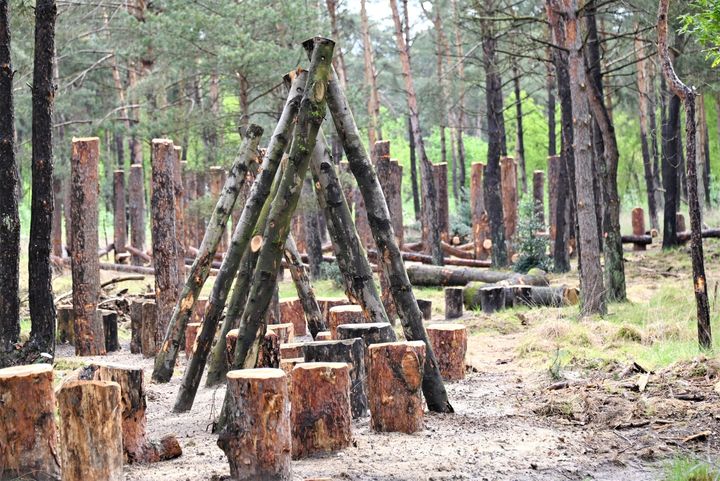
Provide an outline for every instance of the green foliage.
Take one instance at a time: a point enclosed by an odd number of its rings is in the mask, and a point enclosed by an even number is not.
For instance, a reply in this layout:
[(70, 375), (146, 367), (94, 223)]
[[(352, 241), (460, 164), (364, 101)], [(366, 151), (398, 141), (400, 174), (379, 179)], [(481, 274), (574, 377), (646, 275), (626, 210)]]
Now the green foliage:
[(708, 59), (712, 60), (712, 67), (720, 66), (720, 3), (716, 0), (695, 0), (691, 5), (692, 12), (684, 15), (681, 18), (683, 25), (683, 31), (692, 35), (705, 47), (705, 52)]
[(545, 226), (538, 220), (533, 211), (533, 202), (531, 197), (527, 196), (521, 200), (519, 211), (520, 216), (515, 240), (515, 244), (519, 257), (513, 268), (516, 272), (525, 273), (534, 268), (539, 268), (545, 271), (552, 271), (552, 260), (548, 255), (549, 241), (546, 237), (537, 235), (537, 233), (545, 230)]
[(664, 481), (716, 481), (720, 480), (720, 469), (706, 461), (693, 457), (687, 457), (683, 456), (671, 460), (666, 464)]
[(461, 201), (456, 206), (456, 210), (450, 214), (450, 235), (451, 237), (456, 235), (469, 242), (472, 238), (472, 214), (470, 204), (463, 189), (461, 196)]
[(341, 272), (337, 262), (322, 262), (320, 265), (320, 274), (317, 280), (330, 280), (332, 283), (332, 287), (336, 289), (342, 289), (344, 286), (344, 279)]

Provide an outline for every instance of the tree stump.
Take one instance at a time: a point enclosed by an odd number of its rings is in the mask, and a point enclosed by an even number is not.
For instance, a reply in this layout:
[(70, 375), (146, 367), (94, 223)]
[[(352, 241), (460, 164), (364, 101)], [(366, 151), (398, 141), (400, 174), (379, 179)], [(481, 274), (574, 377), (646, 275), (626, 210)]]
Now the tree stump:
[(380, 432), (397, 432), (412, 433), (423, 429), (423, 415), (422, 384), (425, 356), (425, 344), (421, 341), (410, 341), (378, 344), (369, 346), (369, 370), (368, 382), (369, 404), (371, 415), (371, 425), (374, 430)]
[(239, 329), (233, 329), (227, 332), (226, 339), (226, 346), (225, 348), (227, 365), (230, 366), (233, 364), (234, 358), (235, 349), (237, 342), (239, 334)]
[(125, 479), (123, 473), (123, 451), (121, 409), (121, 390), (117, 383), (109, 381), (71, 381), (64, 384), (58, 394), (58, 403), (60, 418), (61, 459), (63, 470), (62, 481), (121, 481)]
[(389, 323), (362, 323), (360, 324), (345, 324), (337, 326), (337, 339), (342, 340), (360, 338), (362, 339), (366, 347), (372, 344), (394, 342), (397, 340), (395, 332)]
[(60, 479), (60, 469), (56, 452), (57, 448), (56, 429), (54, 420), (55, 398), (53, 387), (53, 368), (47, 364), (30, 365), (10, 367), (0, 370), (0, 480), (33, 479), (43, 481), (56, 481)]
[(104, 342), (102, 319), (96, 313), (100, 290), (98, 250), (98, 207), (99, 197), (98, 178), (99, 138), (89, 138), (73, 139), (71, 162), (71, 227), (72, 233), (71, 254), (74, 325), (75, 355), (86, 356), (102, 355), (106, 353)]
[(264, 337), (259, 349), (257, 364), (257, 368), (279, 368), (280, 358), (281, 358), (280, 351), (280, 339), (277, 333), (270, 330), (268, 330)]
[(297, 365), (305, 362), (303, 357), (295, 358), (281, 359), (279, 366), (286, 374), (287, 383), (288, 387), (288, 391), (289, 395), (292, 395), (292, 371)]
[(451, 381), (463, 380), (465, 373), (465, 357), (467, 349), (467, 331), (465, 325), (445, 323), (447, 324), (434, 324), (427, 327), (428, 337), (437, 360), (443, 380)]
[(676, 232), (679, 233), (684, 232), (687, 230), (685, 218), (683, 214), (678, 212), (676, 215)]
[(330, 331), (320, 331), (315, 338), (316, 341), (324, 341), (331, 340), (332, 338)]
[(305, 348), (304, 362), (344, 362), (348, 364), (351, 381), (351, 390), (350, 394), (351, 410), (353, 418), (359, 418), (367, 415), (368, 405), (366, 383), (365, 354), (365, 342), (360, 338), (353, 339), (315, 342), (308, 343)]
[(430, 320), (432, 317), (432, 301), (424, 299), (417, 299), (418, 306), (422, 313), (424, 320)]
[(306, 342), (300, 342), (296, 343), (285, 343), (280, 345), (280, 351), (281, 359), (285, 359), (300, 358), (304, 357), (305, 353), (305, 349), (308, 343)]
[(72, 305), (60, 305), (56, 307), (57, 325), (57, 329), (56, 338), (58, 343), (68, 343), (73, 346), (74, 340), (74, 310)]
[(321, 311), (324, 319), (328, 319), (330, 309), (333, 307), (347, 305), (352, 303), (345, 297), (318, 297), (317, 301)]
[[(631, 215), (632, 227), (633, 235), (638, 236), (643, 236), (645, 233), (645, 229), (644, 212), (641, 207), (637, 207), (631, 210)], [(646, 251), (646, 245), (639, 243), (633, 243), (633, 251)]]
[(100, 310), (99, 314), (102, 318), (104, 330), (105, 342), (105, 347), (107, 352), (113, 352), (121, 350), (118, 334), (118, 317), (117, 312), (110, 310)]
[[(140, 162), (130, 166), (129, 180), (128, 185), (129, 216), (131, 232), (131, 245), (140, 251), (145, 250), (145, 232), (146, 228), (145, 217), (145, 186), (142, 159), (135, 159)], [(132, 260), (133, 265), (143, 265), (143, 259), (137, 255), (133, 255)], [(139, 145), (141, 154), (142, 150), (141, 143), (135, 138), (132, 142)]]
[(272, 332), (276, 333), (279, 339), (280, 343), (289, 343), (293, 341), (294, 337), (294, 325), (291, 323), (283, 323), (281, 324), (272, 324), (267, 326), (267, 333)]
[(332, 339), (337, 339), (337, 326), (344, 324), (350, 324), (367, 323), (368, 319), (365, 314), (361, 306), (357, 305), (341, 305), (330, 308), (328, 316), (328, 327), (330, 331)]
[(225, 453), (229, 461), (231, 477), (235, 480), (251, 481), (278, 480), (291, 480), (291, 434), (289, 398), (286, 375), (281, 369), (245, 369), (231, 371), (227, 374), (228, 406), (227, 422), (218, 439), (218, 445)]
[(292, 323), (294, 327), (294, 332), (296, 336), (305, 336), (307, 333), (306, 321), (305, 314), (301, 300), (296, 297), (293, 298), (281, 300), (279, 304), (280, 310), (280, 318), (283, 323)]
[(151, 300), (152, 301), (145, 301), (142, 305), (141, 347), (141, 350), (144, 357), (154, 357), (157, 352), (158, 347), (157, 332), (157, 315), (158, 317), (156, 302)]
[(133, 299), (130, 303), (131, 335), (130, 348), (130, 352), (134, 354), (141, 353), (142, 351), (142, 327), (143, 305), (146, 301), (143, 297), (138, 299)]
[(291, 420), (292, 426), (292, 459), (300, 459), (319, 452), (329, 452), (349, 447), (351, 440), (351, 419), (349, 366), (345, 363), (303, 363), (296, 366), (292, 372)]
[(444, 289), (445, 297), (445, 319), (453, 319), (461, 317), (463, 314), (463, 289), (461, 288), (449, 287)]
[(506, 292), (506, 297), (511, 296), (513, 301), (513, 307), (528, 306), (532, 306), (532, 291), (533, 287), (524, 285), (515, 285), (513, 286), (508, 286), (505, 288)]
[(116, 382), (120, 387), (122, 418), (122, 439), (125, 458), (125, 463), (149, 463), (177, 458), (183, 453), (175, 437), (171, 435), (167, 436), (156, 442), (149, 442), (146, 436), (146, 395), (144, 387), (143, 369), (114, 364), (89, 366), (93, 371), (93, 380)]
[(188, 323), (186, 327), (185, 334), (185, 354), (187, 359), (191, 358), (194, 351), (195, 340), (200, 329), (202, 325), (201, 323)]
[(505, 288), (502, 286), (488, 286), (480, 289), (479, 291), (481, 302), (482, 311), (487, 314), (493, 313), (506, 307), (506, 297)]

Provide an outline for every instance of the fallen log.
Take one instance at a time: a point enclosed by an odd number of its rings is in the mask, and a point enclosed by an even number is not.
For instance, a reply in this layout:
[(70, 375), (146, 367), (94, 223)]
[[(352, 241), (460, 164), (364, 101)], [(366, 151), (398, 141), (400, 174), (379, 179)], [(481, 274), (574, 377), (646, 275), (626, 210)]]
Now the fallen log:
[(126, 245), (124, 248), (134, 256), (139, 258), (145, 262), (151, 262), (152, 260), (151, 256), (139, 249), (130, 245)]
[(464, 250), (456, 246), (451, 245), (441, 240), (441, 247), (443, 251), (446, 255), (449, 255), (465, 259), (474, 259), (474, 253), (471, 251)]
[[(470, 258), (444, 258), (444, 264), (449, 265), (468, 267), (483, 268), (491, 266), (491, 261), (487, 260), (477, 260)], [(418, 262), (425, 264), (432, 264), (432, 258), (430, 255), (413, 252), (403, 252), (401, 253), (403, 261)], [(377, 263), (377, 251), (373, 250), (368, 250), (368, 257)]]
[[(720, 228), (714, 228), (712, 229), (703, 229), (701, 232), (701, 238), (720, 238)], [(687, 230), (677, 233), (677, 238), (680, 243), (685, 243), (690, 241), (691, 232)]]
[(416, 286), (462, 286), (474, 281), (489, 283), (508, 282), (514, 284), (519, 284), (543, 286), (550, 285), (546, 274), (541, 271), (535, 275), (525, 274), (525, 275), (512, 272), (493, 271), (468, 267), (442, 266), (435, 266), (420, 264), (411, 264), (406, 267), (410, 282)]
[(652, 244), (652, 235), (622, 235), (622, 243), (625, 244), (648, 245)]
[(115, 250), (115, 248), (114, 243), (111, 243), (106, 246), (105, 247), (98, 250), (98, 257), (101, 257), (106, 255)]

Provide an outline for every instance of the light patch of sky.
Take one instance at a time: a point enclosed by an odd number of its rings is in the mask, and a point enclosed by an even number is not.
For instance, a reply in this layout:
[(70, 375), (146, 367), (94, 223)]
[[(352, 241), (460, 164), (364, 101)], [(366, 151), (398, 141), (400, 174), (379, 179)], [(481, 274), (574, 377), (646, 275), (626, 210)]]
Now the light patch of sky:
[[(389, 0), (367, 0), (366, 7), (370, 22), (375, 24), (382, 29), (389, 29), (393, 28), (393, 23)], [(419, 32), (431, 28), (432, 24), (426, 17), (420, 4), (420, 0), (408, 0), (408, 6), (411, 32), (411, 36), (415, 35)], [(345, 7), (349, 12), (359, 15), (361, 3), (360, 0), (345, 0), (340, 3), (340, 8)], [(426, 11), (431, 12), (433, 7), (431, 1), (423, 1)], [(401, 16), (403, 15), (402, 8), (402, 0), (397, 0), (399, 10)]]

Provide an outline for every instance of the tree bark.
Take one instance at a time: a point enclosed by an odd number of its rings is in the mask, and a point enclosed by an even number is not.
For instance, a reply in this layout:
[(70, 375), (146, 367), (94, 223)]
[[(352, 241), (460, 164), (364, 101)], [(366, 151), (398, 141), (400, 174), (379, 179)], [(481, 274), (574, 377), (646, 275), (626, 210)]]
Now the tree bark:
[(462, 44), (460, 15), (457, 0), (451, 0), (455, 25), (454, 33), (455, 35), (455, 46), (457, 59), (460, 59), (457, 69), (457, 75), (459, 87), (457, 113), (457, 149), (459, 169), (459, 175), (458, 182), (461, 187), (463, 195), (465, 195), (466, 171), (465, 163), (466, 159), (465, 148), (463, 139), (465, 124), (465, 57)]
[(500, 176), (501, 180), (500, 185), (502, 190), (503, 220), (505, 240), (508, 246), (510, 246), (510, 252), (514, 251), (511, 247), (517, 230), (518, 216), (518, 196), (517, 173), (517, 164), (512, 157), (504, 157), (500, 159)]
[(662, 249), (670, 249), (678, 245), (677, 240), (677, 214), (679, 206), (678, 181), (678, 148), (677, 135), (680, 119), (680, 98), (676, 95), (672, 95), (669, 102), (667, 116), (662, 129), (662, 177), (664, 192), (663, 238), (662, 243)]
[(515, 158), (520, 170), (520, 176), (522, 192), (527, 194), (527, 177), (525, 155), (524, 140), (523, 119), (522, 104), (520, 84), (520, 75), (516, 63), (513, 63), (513, 80), (515, 100), (516, 120), (516, 139)]
[(489, 230), (489, 218), (485, 208), (483, 180), (485, 164), (479, 163), (471, 163), (471, 189), (470, 196), (474, 250), (474, 256), (476, 260), (485, 260), (488, 256), (488, 251), (484, 248), (485, 243), (491, 236)]
[(101, 355), (106, 353), (102, 320), (98, 314), (97, 308), (100, 292), (99, 261), (97, 256), (98, 246), (98, 172), (99, 138), (88, 138), (86, 139), (74, 139), (72, 146), (71, 169), (72, 195), (70, 207), (71, 213), (72, 240), (71, 257), (73, 293), (75, 354), (82, 356)]
[(444, 289), (445, 299), (445, 319), (453, 319), (461, 317), (463, 313), (463, 290), (459, 288), (450, 287)]
[[(143, 169), (143, 165), (139, 163), (130, 165), (129, 186), (129, 214), (131, 233), (131, 245), (140, 251), (144, 251), (145, 247), (145, 187)], [(132, 261), (133, 265), (143, 265), (143, 260), (139, 257), (133, 254)], [(133, 142), (139, 145), (139, 141)]]
[(545, 203), (544, 187), (545, 181), (545, 172), (542, 170), (537, 170), (533, 172), (533, 214), (537, 222), (545, 226), (545, 211), (544, 207)]
[(685, 103), (686, 127), (688, 201), (691, 225), (691, 254), (693, 270), (693, 278), (697, 315), (698, 340), (701, 348), (712, 349), (712, 339), (704, 261), (703, 246), (701, 234), (702, 225), (701, 220), (701, 210), (698, 195), (698, 182), (696, 166), (697, 162), (696, 156), (695, 91), (681, 81), (676, 74), (668, 51), (667, 38), (669, 0), (660, 0), (658, 16), (658, 47), (663, 73), (671, 90)]
[(413, 204), (415, 220), (420, 222), (421, 214), (420, 199), (418, 188), (417, 174), (415, 140), (412, 131), (412, 124), (410, 116), (408, 116), (407, 121), (410, 156), (411, 176), (411, 183), (413, 199)]
[(449, 240), (449, 211), (448, 188), (447, 163), (432, 164), (433, 181), (435, 186), (435, 190), (437, 194), (437, 201), (435, 209), (438, 223), (438, 228), (440, 232), (441, 242)]
[(55, 24), (57, 9), (55, 0), (38, 0), (35, 9), (35, 41), (32, 92), (32, 193), (28, 266), (29, 276), (29, 307), (31, 322), (29, 350), (47, 353), (54, 357), (55, 343), (55, 310), (52, 287), (51, 244), (52, 221), (54, 204), (52, 187), (54, 164), (52, 142), (52, 117), (56, 87), (53, 83), (53, 62), (55, 46)]
[(548, 99), (547, 102), (548, 128), (548, 156), (556, 156), (557, 152), (556, 113), (555, 80), (555, 76), (553, 72), (554, 54), (549, 52), (546, 64), (547, 68), (546, 85)]
[(114, 221), (114, 237), (113, 241), (115, 248), (115, 255), (117, 261), (117, 255), (126, 252), (126, 222), (125, 199), (125, 185), (124, 170), (117, 170), (113, 172)]
[(253, 232), (265, 222), (259, 220), (267, 201), (274, 199), (273, 185), (283, 154), (287, 146), (294, 120), (300, 104), (307, 74), (303, 70), (286, 75), (285, 81), (290, 85), (287, 101), (269, 144), (259, 172), (254, 182), (237, 226), (234, 231), (230, 246), (214, 284), (207, 308), (202, 330), (198, 336), (194, 356), (186, 370), (174, 408), (178, 413), (191, 408), (214, 337), (227, 300), (228, 294), (237, 271), (236, 286), (230, 301), (227, 315), (221, 329), (219, 339), (213, 350), (207, 378), (208, 386), (220, 382), (226, 370), (224, 349), (226, 333), (233, 328), (234, 321), (243, 310), (251, 276), (257, 257), (248, 247)]
[[(437, 354), (441, 372), (445, 380), (452, 381), (456, 381), (464, 379), (465, 375), (465, 357), (467, 349), (467, 330), (465, 326), (461, 324), (447, 323), (442, 324), (436, 324), (428, 326), (428, 333), (434, 350)], [(462, 289), (458, 290), (462, 293)], [(462, 302), (460, 307), (462, 310)]]
[(382, 133), (380, 123), (380, 103), (377, 82), (377, 75), (375, 69), (373, 47), (371, 42), (368, 18), (366, 8), (366, 0), (361, 0), (361, 30), (364, 58), (364, 75), (365, 83), (369, 91), (367, 103), (368, 116), (370, 121), (368, 128), (368, 145), (373, 146), (375, 142), (382, 139)]
[(489, 218), (493, 247), (491, 255), (494, 267), (505, 267), (508, 263), (508, 257), (505, 233), (503, 204), (501, 188), (501, 174), (500, 159), (503, 149), (504, 124), (503, 113), (502, 84), (496, 61), (496, 47), (497, 41), (488, 22), (483, 22), (481, 31), (483, 54), (483, 64), (485, 71), (486, 106), (488, 141), (487, 160), (484, 175), (484, 198), (485, 208)]
[[(353, 174), (367, 206), (368, 216), (374, 239), (382, 258), (382, 267), (390, 281), (390, 286), (400, 317), (406, 339), (421, 340), (428, 346), (427, 335), (424, 328), (422, 314), (416, 300), (402, 260), (402, 255), (392, 232), (390, 215), (382, 193), (382, 189), (374, 169), (360, 139), (360, 135), (343, 91), (339, 89), (336, 81), (331, 79), (328, 85), (328, 105), (337, 131), (341, 139)], [(424, 372), (423, 391), (429, 410), (439, 412), (453, 412), (446, 393), (431, 347), (428, 347)]]
[(423, 201), (422, 206), (422, 224), (423, 238), (435, 263), (440, 266), (443, 262), (443, 256), (440, 244), (440, 235), (438, 214), (435, 208), (437, 200), (437, 193), (433, 182), (432, 165), (426, 153), (420, 126), (419, 113), (407, 44), (402, 31), (396, 0), (389, 0), (395, 26), (395, 39), (400, 56), (410, 118), (416, 148), (419, 154), (422, 177), (421, 184)]
[(300, 318), (304, 326), (306, 322), (314, 339), (318, 332), (326, 330), (325, 323), (316, 298), (312, 285), (305, 269), (294, 241), (293, 237), (290, 235), (286, 241), (285, 246), (284, 255), (289, 267), (290, 273), (295, 285), (301, 307)]
[(559, 26), (564, 30), (565, 46), (569, 51), (568, 58), (568, 68), (573, 118), (573, 146), (576, 164), (577, 212), (579, 231), (580, 274), (583, 298), (582, 313), (586, 315), (605, 313), (603, 275), (600, 263), (600, 251), (597, 233), (598, 220), (596, 214), (593, 188), (591, 132), (591, 118), (588, 106), (588, 83), (582, 53), (582, 36), (577, 16), (578, 5), (577, 0), (549, 0), (550, 9), (555, 9), (561, 18)]
[(210, 272), (211, 265), (225, 231), (228, 220), (238, 195), (245, 181), (249, 165), (253, 162), (263, 130), (260, 126), (250, 125), (245, 133), (245, 138), (239, 154), (230, 171), (211, 217), (204, 237), (186, 282), (174, 308), (160, 351), (156, 357), (152, 378), (156, 382), (168, 382), (172, 375), (186, 325), (190, 317), (197, 298)]
[(19, 169), (15, 154), (15, 139), (13, 81), (14, 72), (12, 67), (10, 46), (11, 38), (8, 8), (9, 2), (0, 2), (0, 183), (3, 187), (0, 191), (0, 216), (3, 220), (0, 224), (0, 299), (0, 367), (5, 364), (5, 353), (9, 353), (20, 337), (19, 286), (20, 228), (18, 193), (20, 188)]

